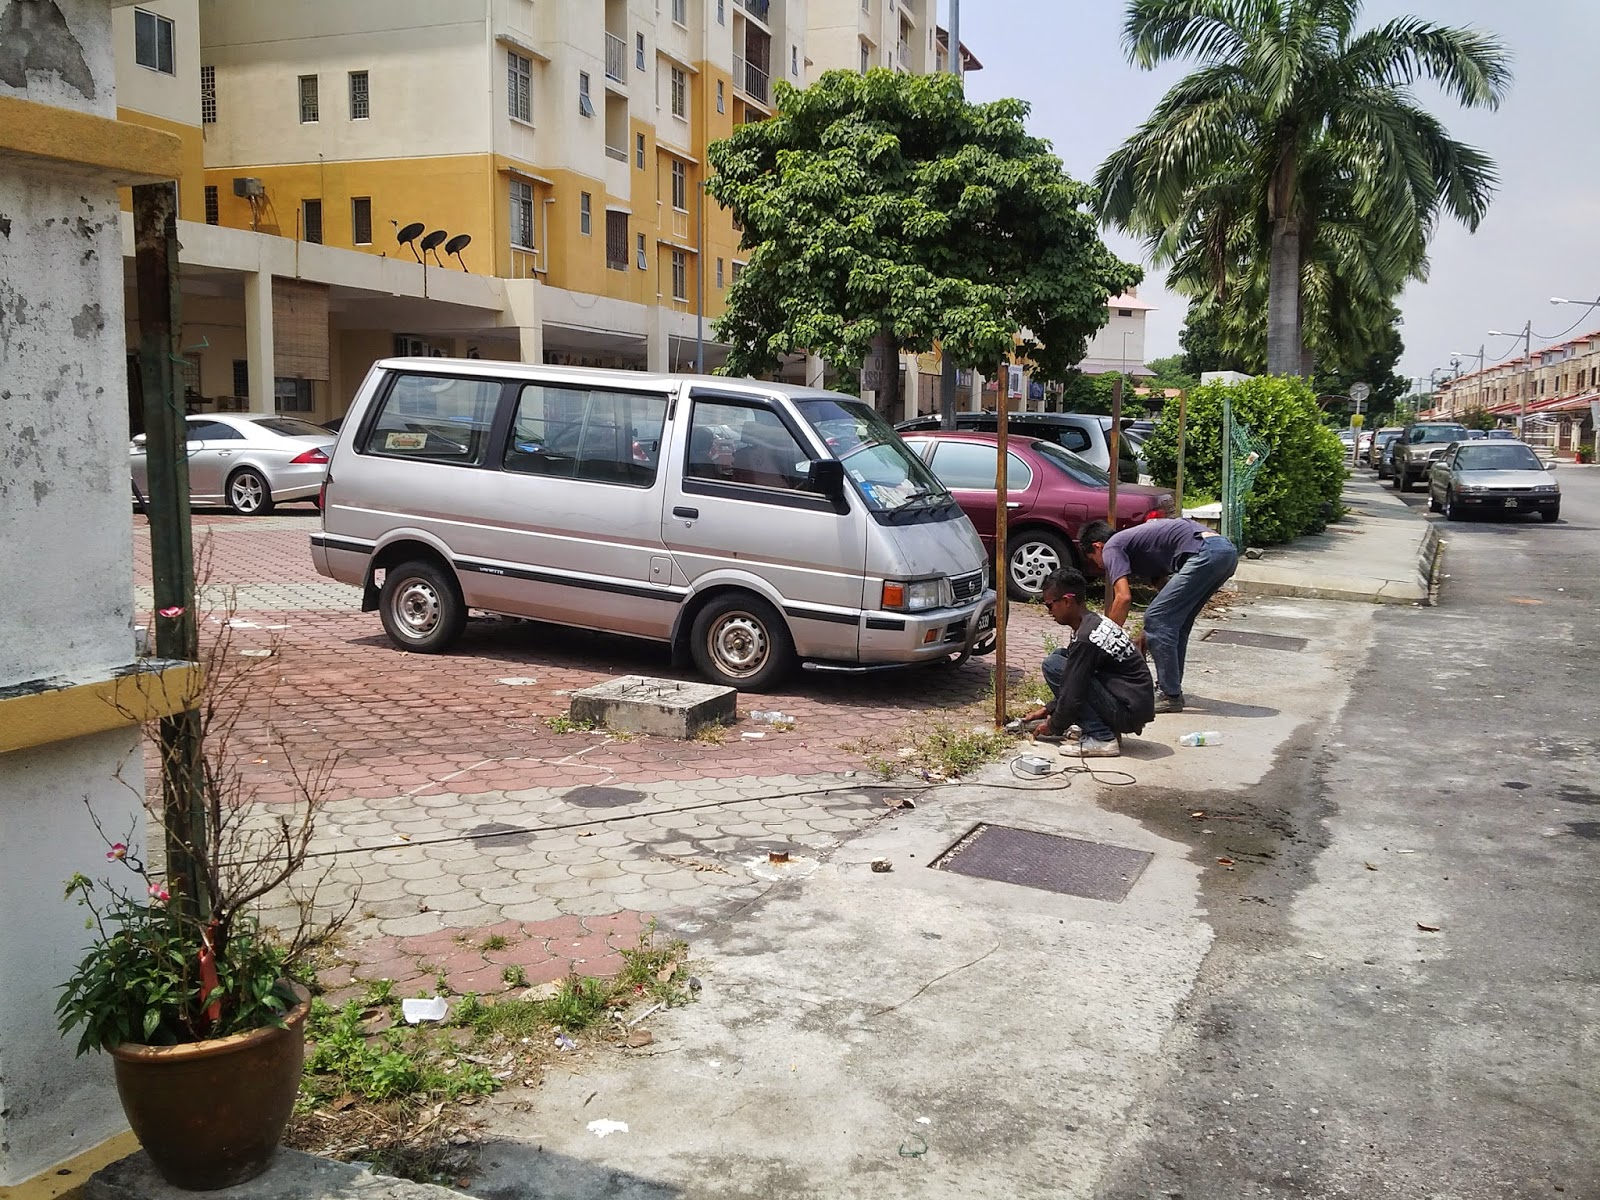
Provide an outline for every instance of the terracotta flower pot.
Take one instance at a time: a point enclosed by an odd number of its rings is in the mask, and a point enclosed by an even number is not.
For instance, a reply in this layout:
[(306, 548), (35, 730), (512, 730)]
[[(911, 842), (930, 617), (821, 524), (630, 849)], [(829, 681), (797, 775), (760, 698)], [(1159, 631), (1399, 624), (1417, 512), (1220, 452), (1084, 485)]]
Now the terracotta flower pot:
[(292, 1111), (300, 1084), (304, 1055), (305, 1020), (310, 1008), (309, 992), (296, 986), (299, 1003), (286, 1016), (287, 1029), (269, 1028), (193, 1043), (162, 1047), (127, 1044), (112, 1050), (118, 1094), (130, 1126), (161, 1176), (178, 1188), (201, 1191), (231, 1187), (260, 1175), (268, 1168)]

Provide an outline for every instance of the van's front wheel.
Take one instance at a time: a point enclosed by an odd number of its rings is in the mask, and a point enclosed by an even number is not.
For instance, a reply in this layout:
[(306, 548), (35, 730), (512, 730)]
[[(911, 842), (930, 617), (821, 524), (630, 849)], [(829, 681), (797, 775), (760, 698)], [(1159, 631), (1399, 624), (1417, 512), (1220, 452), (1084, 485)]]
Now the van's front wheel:
[(424, 561), (410, 561), (387, 568), (379, 600), (379, 613), (387, 635), (402, 649), (423, 653), (437, 653), (446, 649), (460, 636), (466, 620), (466, 610), (454, 579), (438, 565)]
[(782, 617), (768, 603), (754, 596), (724, 595), (711, 600), (697, 615), (691, 632), (691, 652), (698, 670), (711, 681), (745, 691), (761, 692), (780, 684), (794, 666), (794, 645)]

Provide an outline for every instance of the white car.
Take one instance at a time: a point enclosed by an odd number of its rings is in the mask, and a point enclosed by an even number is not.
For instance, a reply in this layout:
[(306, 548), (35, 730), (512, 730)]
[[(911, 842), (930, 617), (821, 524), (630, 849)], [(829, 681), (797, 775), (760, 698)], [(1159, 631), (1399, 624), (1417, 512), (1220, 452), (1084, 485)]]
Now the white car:
[[(300, 500), (317, 501), (336, 435), (321, 427), (296, 418), (261, 414), (205, 414), (187, 416), (187, 450), (191, 506), (225, 504), (238, 514), (253, 515), (269, 513), (276, 503)], [(141, 497), (148, 491), (148, 466), (145, 434), (135, 436), (130, 447), (130, 464), (134, 488)]]

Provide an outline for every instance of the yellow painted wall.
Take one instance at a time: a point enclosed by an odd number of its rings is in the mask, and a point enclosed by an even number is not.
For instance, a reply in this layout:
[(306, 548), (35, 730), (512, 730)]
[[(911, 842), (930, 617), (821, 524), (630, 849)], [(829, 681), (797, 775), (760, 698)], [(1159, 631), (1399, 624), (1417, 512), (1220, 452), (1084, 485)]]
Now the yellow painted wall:
[[(420, 220), (430, 231), (443, 228), (451, 234), (469, 233), (474, 241), (464, 257), (481, 272), (489, 268), (498, 223), (501, 238), (505, 236), (505, 218), (496, 219), (498, 207), (491, 204), (490, 181), (494, 176), (492, 157), (485, 155), (456, 156), (220, 168), (207, 169), (204, 182), (218, 188), (220, 225), (250, 230), (251, 210), (247, 199), (233, 195), (234, 177), (259, 177), (267, 189), (258, 230), (296, 238), (302, 201), (312, 198), (322, 200), (323, 244), (411, 259), (410, 251), (396, 243), (397, 228)], [(352, 197), (367, 196), (372, 200), (372, 244), (357, 246), (352, 241)]]
[[(140, 125), (179, 137), (182, 149), (182, 173), (179, 178), (179, 219), (204, 222), (204, 135), (201, 127), (177, 122), (139, 111), (118, 107), (117, 120)], [(131, 211), (131, 189), (118, 189), (124, 211)]]

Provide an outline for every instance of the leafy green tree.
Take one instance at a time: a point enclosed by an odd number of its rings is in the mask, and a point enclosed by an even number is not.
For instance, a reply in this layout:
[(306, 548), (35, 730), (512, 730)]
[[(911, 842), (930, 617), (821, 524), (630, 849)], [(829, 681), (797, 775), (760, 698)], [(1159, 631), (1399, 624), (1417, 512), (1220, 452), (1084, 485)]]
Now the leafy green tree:
[(1481, 407), (1474, 407), (1468, 409), (1457, 418), (1462, 425), (1469, 429), (1486, 431), (1496, 429), (1498, 422), (1494, 416)]
[[(806, 350), (842, 364), (858, 363), (874, 348), (891, 361), (896, 350), (928, 351), (937, 340), (958, 365), (992, 373), (997, 361), (1014, 350), (1032, 360), (1037, 379), (1062, 381), (1085, 354), (1088, 339), (1107, 319), (1106, 299), (1138, 283), (1141, 271), (1115, 258), (1099, 238), (1092, 189), (1069, 178), (1046, 142), (1025, 132), (1026, 103), (1016, 100), (969, 104), (953, 75), (829, 71), (805, 91), (778, 83), (773, 118), (740, 126), (707, 152), (715, 171), (706, 188), (742, 225), (750, 260), (730, 290), (715, 334), (730, 345), (730, 373), (770, 373), (785, 355)], [(890, 368), (878, 404), (888, 412), (897, 408), (897, 372)], [(1032, 335), (1019, 346), (1014, 339), (1020, 329)]]
[(1319, 395), (1348, 395), (1351, 386), (1358, 382), (1365, 382), (1372, 390), (1363, 410), (1373, 415), (1392, 410), (1395, 402), (1407, 394), (1410, 388), (1410, 380), (1397, 375), (1394, 369), (1404, 351), (1404, 345), (1398, 329), (1398, 313), (1391, 305), (1392, 322), (1384, 328), (1379, 347), (1362, 359), (1348, 363), (1337, 361), (1320, 363), (1312, 381), (1312, 386)]
[(1175, 388), (1190, 391), (1199, 385), (1198, 375), (1187, 370), (1187, 355), (1181, 354), (1152, 360), (1145, 365), (1156, 374), (1154, 378), (1141, 381), (1141, 385), (1157, 389)]
[[(1181, 263), (1187, 276), (1212, 280), (1214, 296), (1225, 303), (1230, 285), (1252, 294), (1256, 326), (1265, 307), (1266, 367), (1273, 374), (1305, 373), (1303, 315), (1308, 263), (1326, 315), (1374, 330), (1375, 318), (1362, 304), (1393, 298), (1396, 280), (1424, 269), (1423, 248), (1442, 214), (1477, 228), (1498, 177), (1484, 154), (1453, 139), (1411, 93), (1417, 79), (1433, 80), (1466, 107), (1496, 107), (1510, 84), (1509, 53), (1489, 34), (1401, 17), (1358, 33), (1359, 0), (1130, 0), (1123, 39), (1131, 61), (1146, 70), (1177, 57), (1199, 59), (1199, 67), (1170, 89), (1138, 131), (1103, 164), (1097, 174), (1103, 216), (1120, 227), (1147, 237), (1158, 261)], [(1364, 279), (1355, 267), (1364, 258), (1371, 266)]]
[(1202, 373), (1217, 371), (1232, 371), (1249, 374), (1260, 373), (1249, 369), (1250, 365), (1240, 356), (1223, 348), (1220, 321), (1215, 306), (1201, 301), (1191, 301), (1184, 326), (1179, 337), (1184, 372), (1198, 379)]
[[(1222, 411), (1224, 396), (1231, 400), (1234, 417), (1267, 443), (1268, 456), (1245, 502), (1244, 537), (1255, 546), (1281, 543), (1310, 532), (1320, 531), (1337, 510), (1345, 475), (1345, 450), (1334, 431), (1324, 426), (1316, 395), (1302, 379), (1262, 376), (1236, 385), (1210, 384), (1193, 391), (1187, 403), (1185, 488), (1192, 495), (1221, 496)], [(1146, 461), (1158, 484), (1173, 486), (1176, 473), (1177, 411), (1170, 405), (1142, 445)]]

